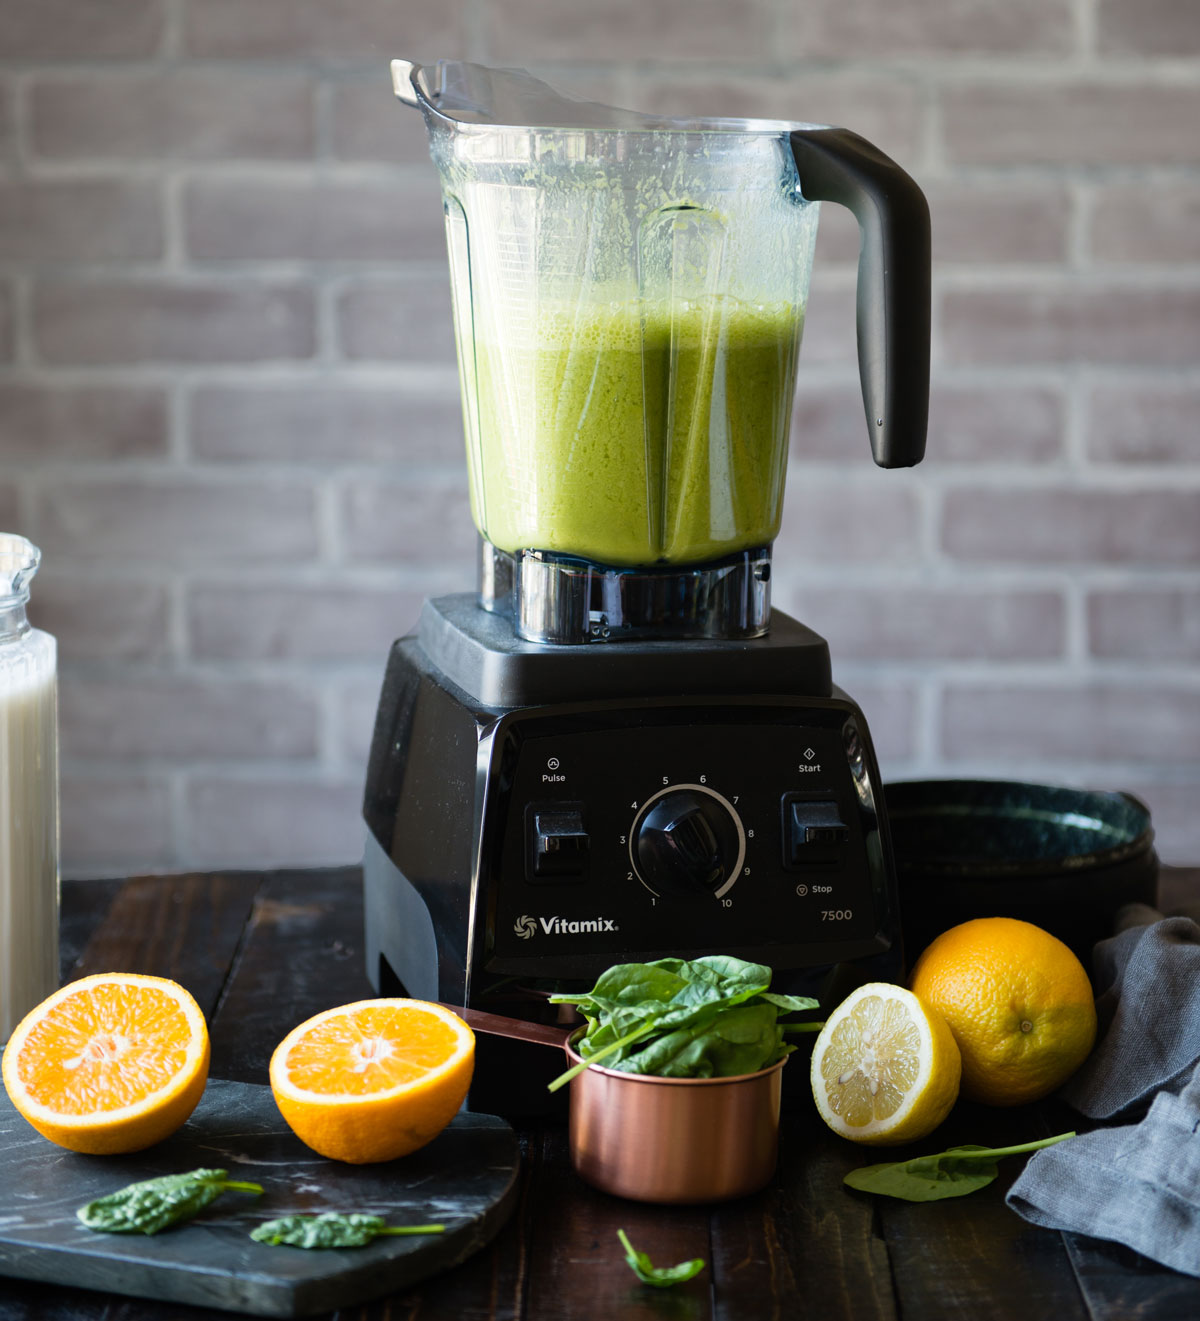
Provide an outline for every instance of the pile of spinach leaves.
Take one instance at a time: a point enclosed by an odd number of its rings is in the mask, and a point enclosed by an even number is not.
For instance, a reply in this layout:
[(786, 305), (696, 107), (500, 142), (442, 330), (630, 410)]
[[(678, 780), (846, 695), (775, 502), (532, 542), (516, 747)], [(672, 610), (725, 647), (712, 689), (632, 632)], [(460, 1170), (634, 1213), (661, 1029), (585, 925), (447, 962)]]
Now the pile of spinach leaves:
[(572, 1003), (589, 1022), (585, 1034), (574, 1044), (583, 1061), (553, 1081), (549, 1090), (556, 1090), (589, 1065), (602, 1062), (607, 1069), (664, 1077), (703, 1078), (734, 1076), (754, 1072), (772, 1065), (795, 1048), (785, 1040), (785, 1031), (818, 1031), (820, 1023), (780, 1024), (780, 1016), (818, 1008), (816, 999), (770, 993), (771, 968), (728, 956), (711, 954), (692, 961), (669, 957), (649, 963), (620, 964), (608, 969), (587, 993), (552, 995), (551, 1003)]

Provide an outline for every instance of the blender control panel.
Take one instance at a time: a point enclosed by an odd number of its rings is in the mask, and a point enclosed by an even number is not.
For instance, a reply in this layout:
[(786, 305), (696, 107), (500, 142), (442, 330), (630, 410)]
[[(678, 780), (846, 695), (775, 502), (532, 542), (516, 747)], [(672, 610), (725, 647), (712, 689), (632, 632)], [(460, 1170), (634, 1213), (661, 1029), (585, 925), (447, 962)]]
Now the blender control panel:
[(560, 963), (573, 968), (597, 955), (601, 966), (624, 958), (779, 947), (779, 966), (837, 961), (887, 947), (887, 886), (868, 758), (852, 705), (831, 700), (822, 704), (723, 706), (716, 710), (644, 708), (558, 718), (517, 717), (493, 751), (488, 810), (498, 829), (486, 844), (488, 965), (498, 973)]

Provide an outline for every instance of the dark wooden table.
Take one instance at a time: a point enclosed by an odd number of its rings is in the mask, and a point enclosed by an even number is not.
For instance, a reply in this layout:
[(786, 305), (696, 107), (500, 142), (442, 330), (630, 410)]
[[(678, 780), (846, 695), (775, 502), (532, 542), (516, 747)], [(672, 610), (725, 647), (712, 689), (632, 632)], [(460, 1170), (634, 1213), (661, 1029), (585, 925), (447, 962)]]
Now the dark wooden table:
[[(840, 1183), (845, 1171), (880, 1157), (830, 1135), (813, 1113), (785, 1116), (778, 1175), (763, 1194), (709, 1209), (648, 1207), (608, 1197), (581, 1183), (570, 1170), (564, 1127), (554, 1123), (519, 1125), (524, 1161), (522, 1194), (515, 1216), (490, 1247), (456, 1269), (407, 1292), (336, 1315), (357, 1321), (527, 1318), (538, 1321), (652, 1317), (676, 1321), (766, 1321), (770, 1318), (920, 1318), (1107, 1319), (1200, 1317), (1200, 1281), (1166, 1270), (1119, 1246), (1031, 1227), (1004, 1206), (1003, 1195), (1021, 1160), (1004, 1161), (1001, 1180), (966, 1199), (919, 1206), (852, 1193)], [(373, 994), (363, 971), (360, 872), (344, 870), (204, 874), (68, 883), (63, 886), (62, 949), (64, 978), (124, 969), (173, 977), (193, 991), (211, 1024), (211, 1076), (265, 1084), (270, 1051), (290, 1027), (322, 1008)], [(0, 1321), (159, 1321), (232, 1315), (0, 1278)], [(1000, 1146), (1072, 1127), (1072, 1116), (1046, 1108), (994, 1111), (960, 1105), (925, 1150), (968, 1141)], [(685, 1286), (659, 1291), (639, 1286), (623, 1262), (617, 1227), (662, 1265), (701, 1255), (710, 1268)], [(1163, 872), (1162, 908), (1200, 899), (1200, 869)]]

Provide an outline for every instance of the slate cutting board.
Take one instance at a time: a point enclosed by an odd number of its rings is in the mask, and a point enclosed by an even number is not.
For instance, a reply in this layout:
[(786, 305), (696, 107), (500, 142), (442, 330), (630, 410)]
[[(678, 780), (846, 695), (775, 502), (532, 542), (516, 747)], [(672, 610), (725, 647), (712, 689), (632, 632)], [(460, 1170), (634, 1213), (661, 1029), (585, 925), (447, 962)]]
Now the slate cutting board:
[[(269, 1087), (211, 1079), (193, 1117), (175, 1136), (144, 1152), (118, 1157), (91, 1157), (65, 1151), (42, 1138), (19, 1116), (0, 1089), (0, 1274), (269, 1316), (299, 1316), (353, 1305), (395, 1290), (457, 1264), (485, 1245), (503, 1225), (516, 1203), (519, 1148), (511, 1126), (495, 1116), (460, 1113), (432, 1144), (400, 1160), (373, 1166), (351, 1166), (322, 1158), (301, 1143), (281, 1119)], [(86, 1202), (134, 1181), (200, 1167), (225, 1168), (231, 1178), (262, 1183), (264, 1196), (226, 1192), (194, 1220), (152, 1236), (99, 1234), (82, 1227), (74, 1212)], [(362, 1249), (304, 1250), (256, 1243), (248, 1235), (259, 1223), (285, 1213), (357, 1210), (384, 1216), (390, 1224), (445, 1223), (441, 1235), (380, 1238)]]

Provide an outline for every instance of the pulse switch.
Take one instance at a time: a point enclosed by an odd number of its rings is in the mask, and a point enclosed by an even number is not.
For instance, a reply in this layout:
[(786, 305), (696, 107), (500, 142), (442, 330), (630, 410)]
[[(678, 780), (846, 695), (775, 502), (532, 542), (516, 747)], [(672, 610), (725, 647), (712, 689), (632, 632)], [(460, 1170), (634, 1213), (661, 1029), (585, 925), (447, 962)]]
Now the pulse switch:
[(555, 803), (551, 804), (530, 804), (526, 810), (527, 847), (526, 854), (528, 879), (534, 882), (577, 881), (586, 877), (590, 852), (590, 838), (585, 827), (582, 803)]

